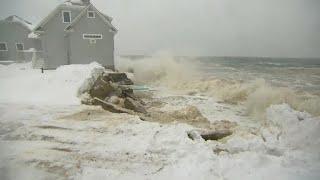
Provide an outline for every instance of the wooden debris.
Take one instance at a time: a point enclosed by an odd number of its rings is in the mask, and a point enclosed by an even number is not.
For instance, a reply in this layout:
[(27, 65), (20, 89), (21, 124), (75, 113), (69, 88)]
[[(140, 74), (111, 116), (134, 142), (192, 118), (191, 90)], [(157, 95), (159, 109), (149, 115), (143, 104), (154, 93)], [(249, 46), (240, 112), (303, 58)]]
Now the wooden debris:
[(133, 110), (133, 111), (146, 114), (147, 112), (143, 106), (143, 105), (138, 102), (140, 101), (135, 101), (135, 100), (129, 97), (127, 97), (126, 99), (125, 97), (124, 106), (127, 109)]

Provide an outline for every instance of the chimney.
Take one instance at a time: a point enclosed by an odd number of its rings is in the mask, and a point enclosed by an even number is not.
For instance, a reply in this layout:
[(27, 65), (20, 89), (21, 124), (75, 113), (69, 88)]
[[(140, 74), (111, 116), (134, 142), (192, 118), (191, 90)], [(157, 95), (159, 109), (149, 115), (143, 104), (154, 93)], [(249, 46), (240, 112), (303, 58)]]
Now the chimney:
[(90, 0), (82, 0), (83, 4), (87, 5), (90, 4)]

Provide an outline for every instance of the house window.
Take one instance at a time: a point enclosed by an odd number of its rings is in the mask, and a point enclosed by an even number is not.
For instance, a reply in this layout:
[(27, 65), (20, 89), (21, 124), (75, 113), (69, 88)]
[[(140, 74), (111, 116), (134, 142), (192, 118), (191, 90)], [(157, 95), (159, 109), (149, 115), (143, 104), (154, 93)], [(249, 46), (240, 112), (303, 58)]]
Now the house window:
[(62, 11), (63, 24), (64, 23), (70, 23), (71, 21), (71, 11)]
[(23, 51), (24, 49), (24, 44), (22, 43), (16, 43), (16, 50), (19, 51)]
[(8, 51), (7, 44), (6, 42), (0, 42), (0, 51)]
[(100, 34), (83, 34), (83, 39), (95, 39), (93, 40), (99, 39), (103, 39), (103, 36)]
[(95, 18), (95, 12), (93, 11), (88, 11), (87, 13), (87, 17), (90, 18)]

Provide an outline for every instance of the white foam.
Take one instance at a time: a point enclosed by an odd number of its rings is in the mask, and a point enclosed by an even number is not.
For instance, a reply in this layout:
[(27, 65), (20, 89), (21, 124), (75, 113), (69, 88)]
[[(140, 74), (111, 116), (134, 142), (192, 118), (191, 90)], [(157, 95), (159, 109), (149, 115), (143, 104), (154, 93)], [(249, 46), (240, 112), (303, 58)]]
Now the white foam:
[(156, 57), (151, 57), (134, 60), (130, 60), (129, 58), (122, 58), (118, 57), (117, 61), (117, 68), (123, 71), (130, 69), (134, 70), (135, 80), (137, 82), (152, 85), (168, 87), (175, 90), (179, 90), (187, 93), (191, 92), (215, 97), (227, 103), (236, 104), (243, 104), (246, 106), (248, 114), (252, 115), (260, 119), (264, 118), (266, 109), (271, 105), (276, 104), (286, 103), (295, 109), (301, 111), (306, 111), (314, 115), (320, 115), (320, 97), (316, 95), (312, 95), (305, 92), (297, 92), (289, 87), (276, 87), (269, 84), (266, 80), (261, 78), (249, 81), (242, 81), (231, 79), (223, 79), (211, 76), (209, 77), (202, 72), (197, 71), (198, 64), (195, 62), (184, 60), (177, 61), (175, 58), (168, 56), (154, 56)]

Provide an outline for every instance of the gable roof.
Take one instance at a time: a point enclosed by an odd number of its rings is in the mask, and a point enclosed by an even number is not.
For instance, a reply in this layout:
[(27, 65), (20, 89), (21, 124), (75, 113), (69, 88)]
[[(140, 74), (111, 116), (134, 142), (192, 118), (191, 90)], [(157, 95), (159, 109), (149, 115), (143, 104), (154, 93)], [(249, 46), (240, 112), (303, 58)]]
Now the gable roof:
[(5, 20), (1, 20), (2, 22), (17, 23), (21, 25), (31, 31), (33, 28), (32, 22), (31, 24), (29, 21), (27, 21), (20, 17), (15, 15), (11, 15), (13, 16), (10, 16), (4, 19)]
[(102, 13), (98, 10), (91, 4), (90, 4), (80, 12), (76, 18), (72, 21), (70, 25), (68, 25), (65, 29), (65, 31), (69, 31), (75, 24), (77, 24), (84, 15), (86, 15), (87, 10), (91, 7), (100, 17), (111, 29), (113, 33), (117, 33), (117, 30), (111, 23), (112, 18), (111, 18), (108, 16)]
[(73, 27), (81, 18), (82, 16), (86, 14), (86, 10), (91, 7), (111, 29), (113, 33), (117, 33), (117, 29), (111, 24), (112, 18), (102, 13), (90, 3), (86, 3), (82, 1), (84, 0), (68, 0), (58, 6), (45, 18), (34, 28), (33, 27), (33, 31), (38, 32), (42, 32), (42, 30), (38, 28), (40, 28), (42, 27), (49, 22), (51, 18), (55, 16), (57, 12), (63, 9), (67, 8), (76, 8), (80, 10), (80, 12), (64, 30), (67, 31)]
[(39, 31), (38, 29), (48, 23), (51, 19), (51, 18), (55, 16), (57, 12), (65, 8), (75, 8), (81, 10), (87, 6), (82, 5), (84, 4), (72, 3), (71, 1), (67, 1), (63, 3), (58, 6), (47, 16), (32, 30), (35, 31)]

